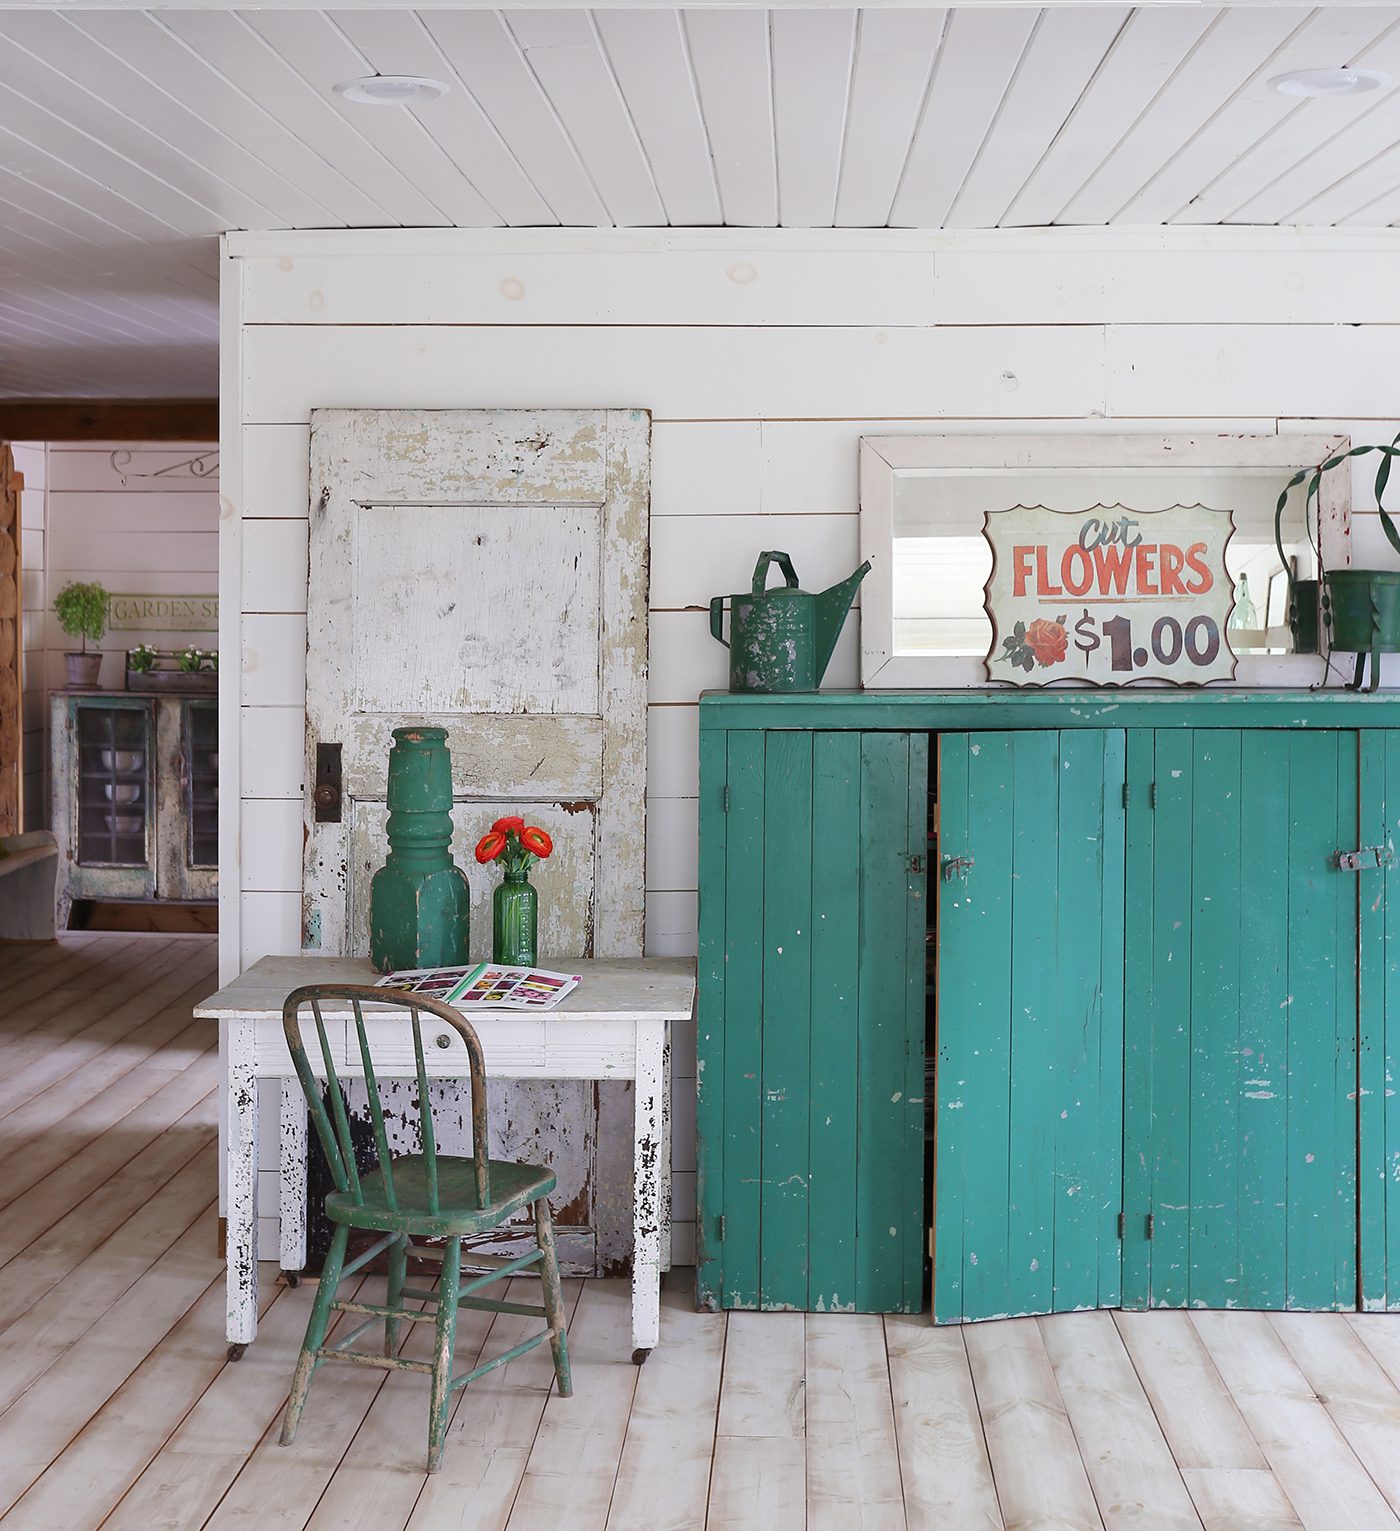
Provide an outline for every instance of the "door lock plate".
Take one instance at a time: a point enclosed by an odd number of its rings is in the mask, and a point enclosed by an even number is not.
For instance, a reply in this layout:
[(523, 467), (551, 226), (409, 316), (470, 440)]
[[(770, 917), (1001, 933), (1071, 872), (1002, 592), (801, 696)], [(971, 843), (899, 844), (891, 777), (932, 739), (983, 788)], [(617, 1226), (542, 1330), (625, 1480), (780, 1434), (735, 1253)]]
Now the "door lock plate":
[(1395, 853), (1393, 847), (1388, 845), (1366, 847), (1353, 851), (1337, 851), (1334, 856), (1334, 866), (1339, 871), (1357, 872), (1388, 867), (1395, 863)]
[(316, 746), (316, 779), (313, 792), (314, 823), (341, 823), (342, 785), (341, 763), (342, 747), (339, 742), (326, 743), (318, 742)]

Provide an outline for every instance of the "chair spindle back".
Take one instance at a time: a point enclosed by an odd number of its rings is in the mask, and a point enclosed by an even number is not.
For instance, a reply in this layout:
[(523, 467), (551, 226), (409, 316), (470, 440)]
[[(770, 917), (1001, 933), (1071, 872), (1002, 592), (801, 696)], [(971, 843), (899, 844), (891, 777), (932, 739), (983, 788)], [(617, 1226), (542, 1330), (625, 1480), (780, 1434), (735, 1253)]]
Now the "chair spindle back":
[[(350, 1194), (357, 1205), (364, 1204), (344, 1093), (336, 1063), (338, 1051), (348, 1066), (357, 1052), (347, 1033), (342, 1049), (332, 1045), (332, 1030), (343, 1023), (335, 1021), (328, 1027), (321, 1005), (328, 1001), (350, 1001), (361, 1073), (364, 1077), (373, 1132), (389, 1208), (397, 1211), (398, 1200), (377, 1077), (365, 1017), (365, 1005), (393, 1011), (396, 1021), (406, 1009), (413, 1042), (422, 1156), (424, 1160), (430, 1214), (440, 1213), (437, 1155), (421, 1022), (425, 1014), (455, 1031), (465, 1045), (469, 1059), (472, 1100), (472, 1149), (479, 1206), (490, 1203), (487, 1080), (479, 1037), (461, 1013), (439, 1000), (370, 986), (325, 984), (305, 986), (290, 993), (283, 1005), (283, 1032), (337, 1191)], [(320, 1069), (313, 1067), (302, 1037), (301, 1007), (310, 1006), (320, 1052)], [(327, 1113), (317, 1075), (325, 1077), (331, 1110)], [(450, 1045), (447, 1035), (437, 1030), (434, 1040), (436, 1046)]]

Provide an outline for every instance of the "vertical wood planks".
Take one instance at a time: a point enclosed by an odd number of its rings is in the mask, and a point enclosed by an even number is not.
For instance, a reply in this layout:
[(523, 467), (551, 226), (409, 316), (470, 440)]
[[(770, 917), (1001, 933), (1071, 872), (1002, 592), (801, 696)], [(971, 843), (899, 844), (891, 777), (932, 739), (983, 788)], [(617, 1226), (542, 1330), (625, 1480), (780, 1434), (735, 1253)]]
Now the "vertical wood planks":
[(854, 1307), (856, 1292), (857, 1118), (857, 1057), (859, 1022), (860, 925), (858, 881), (852, 874), (861, 828), (860, 735), (834, 732), (814, 735), (812, 867), (810, 1186), (808, 1232), (810, 1253), (809, 1296), (813, 1311), (838, 1311)]
[(1290, 789), (1287, 735), (1251, 730), (1241, 736), (1240, 848), (1240, 1010), (1237, 1133), (1235, 1148), (1238, 1161), (1237, 1214), (1240, 1280), (1235, 1300), (1240, 1307), (1281, 1307), (1284, 1303), (1287, 1181), (1286, 1145), (1289, 1089), (1287, 932)]
[[(1385, 934), (1384, 957), (1385, 1040), (1384, 1065), (1385, 1158), (1384, 1171), (1386, 1194), (1385, 1253), (1387, 1268), (1400, 1272), (1400, 1084), (1400, 960), (1400, 897), (1389, 896), (1397, 890), (1400, 868), (1392, 866), (1385, 871), (1385, 895), (1382, 907)], [(1387, 733), (1385, 744), (1385, 792), (1386, 834), (1384, 843), (1391, 844), (1400, 838), (1400, 742), (1393, 733)], [(1400, 1307), (1400, 1278), (1387, 1291), (1387, 1308)]]
[(762, 1158), (760, 1296), (762, 1306), (807, 1309), (810, 1091), (813, 734), (799, 731), (774, 731), (766, 735), (763, 842), (764, 885), (762, 961)]
[(928, 978), (927, 974), (929, 830), (929, 768), (930, 738), (924, 733), (908, 735), (909, 758), (905, 896), (905, 990), (904, 1099), (896, 1109), (904, 1140), (899, 1159), (904, 1171), (903, 1229), (904, 1311), (917, 1312), (923, 1308), (925, 1257), (925, 1232), (928, 1225), (925, 1173), (927, 1128), (925, 1055), (927, 1046)]
[(761, 1120), (764, 855), (764, 733), (746, 730), (728, 732), (728, 782), (729, 794), (725, 873), (725, 925), (724, 1172), (723, 1306), (756, 1309), (760, 1295), (760, 1189), (762, 1173)]
[(1098, 1176), (1095, 1187), (1098, 1252), (1098, 1303), (1102, 1306), (1118, 1306), (1122, 1293), (1123, 1244), (1118, 1235), (1118, 1219), (1123, 1201), (1125, 919), (1118, 913), (1125, 908), (1127, 737), (1123, 731), (1110, 731), (1103, 735), (1102, 798), (1100, 1025)]
[(1190, 1001), (1190, 1144), (1187, 1156), (1191, 1207), (1187, 1229), (1190, 1301), (1218, 1308), (1236, 1305), (1238, 1288), (1238, 1139), (1241, 897), (1241, 735), (1235, 730), (1196, 730), (1193, 737), (1193, 783), (1190, 840), (1192, 851)]
[[(1366, 878), (1358, 897), (1358, 1139), (1359, 1295), (1362, 1308), (1383, 1309), (1388, 1305), (1387, 1192), (1386, 1119), (1390, 1093), (1387, 1078), (1386, 1033), (1387, 996), (1386, 917), (1391, 869), (1385, 866)], [(1388, 803), (1400, 799), (1391, 795), (1388, 765), (1390, 733), (1365, 729), (1359, 733), (1359, 845), (1385, 846), (1390, 838)]]
[[(1153, 866), (1152, 870), (1155, 937), (1153, 955), (1154, 1018), (1150, 1167), (1152, 1178), (1149, 1210), (1155, 1219), (1150, 1251), (1150, 1304), (1180, 1306), (1188, 1301), (1190, 1207), (1189, 1151), (1192, 1115), (1190, 1053), (1192, 830), (1192, 730), (1160, 730), (1156, 732), (1153, 786), (1156, 800)], [(1129, 1236), (1142, 1236), (1141, 1223)]]
[(861, 734), (860, 998), (859, 1003), (856, 1222), (858, 1253), (856, 1276), (857, 1307), (863, 1311), (900, 1311), (905, 1303), (903, 1252), (907, 1244), (904, 1185), (910, 1148), (903, 1131), (906, 1079), (906, 975), (908, 966), (907, 903), (909, 838), (909, 736), (869, 732)]
[(935, 1059), (933, 1121), (936, 1140), (930, 1194), (933, 1235), (933, 1321), (958, 1322), (963, 1316), (964, 1243), (969, 1205), (965, 1196), (969, 1145), (963, 1092), (971, 1057), (970, 1026), (953, 1011), (955, 995), (966, 1005), (976, 989), (971, 982), (975, 969), (971, 950), (970, 891), (964, 879), (942, 876), (942, 867), (956, 857), (969, 854), (969, 735), (944, 733), (936, 739), (937, 767), (938, 835), (934, 860), (937, 954), (934, 1045)]
[(725, 1113), (725, 1022), (727, 947), (726, 924), (726, 846), (728, 822), (727, 734), (702, 730), (699, 739), (699, 770), (703, 789), (699, 804), (699, 890), (697, 966), (697, 1302), (707, 1310), (719, 1306), (723, 1282), (723, 1251), (718, 1231), (725, 1204), (724, 1165)]
[(1333, 978), (1333, 1086), (1328, 1110), (1333, 1132), (1334, 1175), (1331, 1184), (1331, 1218), (1333, 1262), (1333, 1284), (1329, 1307), (1354, 1308), (1358, 1295), (1358, 1172), (1359, 1138), (1358, 1005), (1359, 987), (1358, 914), (1361, 891), (1375, 886), (1375, 874), (1350, 877), (1331, 869), (1331, 858), (1344, 837), (1350, 840), (1359, 831), (1359, 736), (1352, 732), (1336, 733), (1336, 817), (1333, 824), (1319, 826), (1324, 835), (1317, 852), (1328, 872), (1335, 900), (1336, 938)]
[(1333, 1185), (1337, 1169), (1333, 1138), (1333, 1101), (1336, 1077), (1334, 968), (1338, 938), (1335, 882), (1342, 876), (1327, 864), (1337, 826), (1337, 735), (1296, 731), (1288, 738), (1291, 783), (1288, 928), (1289, 980), (1287, 1000), (1289, 1088), (1288, 1131), (1287, 1307), (1322, 1308), (1335, 1303)]
[(1155, 855), (1156, 815), (1152, 805), (1152, 784), (1155, 773), (1155, 733), (1135, 728), (1126, 735), (1127, 777), (1125, 827), (1124, 943), (1134, 958), (1124, 968), (1124, 1061), (1123, 1084), (1124, 1119), (1123, 1188), (1124, 1236), (1121, 1249), (1121, 1304), (1126, 1308), (1146, 1308), (1150, 1303), (1150, 1245), (1143, 1232), (1152, 1192), (1150, 1123), (1153, 1109), (1154, 1069), (1156, 938), (1153, 867)]
[[(1057, 885), (1056, 844), (1060, 794), (1059, 735), (1032, 731), (1014, 737), (1014, 814), (1012, 864), (1010, 1134), (1010, 1226), (1006, 1266), (1008, 1314), (1043, 1313), (1053, 1308), (1055, 1184), (1052, 1171), (1055, 1132), (1049, 1103), (1059, 1082), (1058, 1047), (1062, 997), (1053, 976), (1056, 972), (1062, 910)], [(1073, 931), (1066, 908), (1067, 936)]]

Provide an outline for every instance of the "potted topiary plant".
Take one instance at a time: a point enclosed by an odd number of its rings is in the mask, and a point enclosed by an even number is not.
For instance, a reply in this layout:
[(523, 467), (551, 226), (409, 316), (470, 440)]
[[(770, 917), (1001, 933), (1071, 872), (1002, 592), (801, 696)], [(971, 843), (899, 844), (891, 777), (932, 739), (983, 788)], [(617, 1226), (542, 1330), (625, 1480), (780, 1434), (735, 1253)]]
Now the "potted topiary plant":
[(57, 595), (54, 602), (55, 614), (64, 633), (80, 637), (81, 651), (64, 653), (69, 689), (95, 688), (98, 684), (102, 659), (101, 653), (87, 653), (87, 642), (99, 643), (107, 631), (111, 599), (105, 587), (95, 582), (69, 582)]
[(1328, 652), (1351, 652), (1357, 655), (1352, 690), (1363, 684), (1366, 654), (1372, 656), (1371, 691), (1379, 687), (1380, 653), (1400, 653), (1400, 571), (1347, 568), (1331, 570), (1322, 567), (1319, 542), (1319, 581), (1296, 580), (1283, 546), (1282, 520), (1289, 491), (1307, 481), (1303, 526), (1324, 474), (1355, 457), (1377, 452), (1381, 457), (1374, 484), (1376, 507), (1385, 536), (1394, 550), (1400, 555), (1400, 531), (1382, 503), (1394, 458), (1400, 454), (1400, 432), (1390, 444), (1367, 444), (1333, 455), (1314, 469), (1304, 469), (1293, 476), (1277, 500), (1275, 520), (1276, 548), (1290, 584), (1289, 622), (1296, 652), (1319, 652), (1321, 632), (1327, 632)]

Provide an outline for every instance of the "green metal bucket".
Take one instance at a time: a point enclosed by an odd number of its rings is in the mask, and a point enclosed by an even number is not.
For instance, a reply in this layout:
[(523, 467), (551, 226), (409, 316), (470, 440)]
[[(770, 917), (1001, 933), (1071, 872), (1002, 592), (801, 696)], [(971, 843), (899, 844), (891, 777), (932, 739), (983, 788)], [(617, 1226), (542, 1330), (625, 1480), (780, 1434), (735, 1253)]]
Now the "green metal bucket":
[(1331, 635), (1332, 651), (1400, 653), (1400, 572), (1346, 569), (1327, 572), (1325, 579), (1324, 611)]

